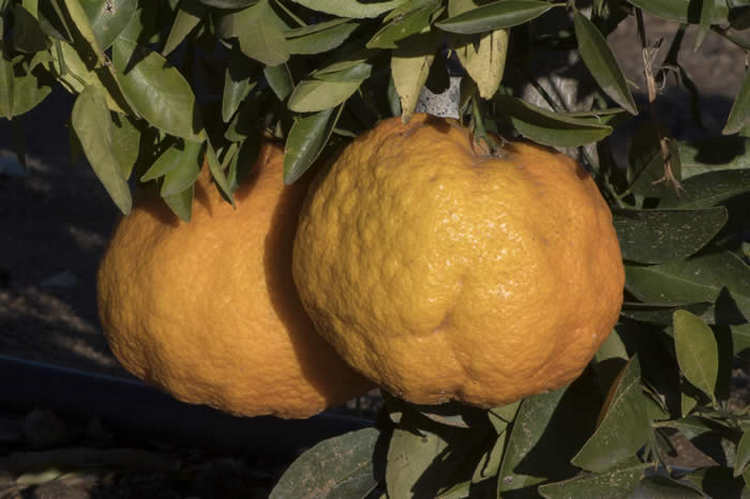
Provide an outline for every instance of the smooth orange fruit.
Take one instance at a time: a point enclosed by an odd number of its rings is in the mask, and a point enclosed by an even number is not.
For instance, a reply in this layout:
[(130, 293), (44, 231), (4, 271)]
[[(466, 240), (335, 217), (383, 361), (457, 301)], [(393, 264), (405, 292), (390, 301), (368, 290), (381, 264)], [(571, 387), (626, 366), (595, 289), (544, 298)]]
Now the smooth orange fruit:
[(271, 414), (288, 418), (305, 418), (365, 392), (371, 384), (350, 369), (316, 333), (299, 300), (291, 275), (291, 252), (298, 214), (307, 187), (302, 183), (285, 188), (282, 180), (283, 154), (277, 146), (265, 145), (250, 180), (235, 193), (236, 209), (224, 200), (210, 181), (206, 167), (196, 184), (191, 222), (180, 222), (157, 196), (143, 200), (118, 224), (98, 272), (98, 301), (101, 320), (111, 349), (122, 365), (136, 376), (157, 385), (182, 401), (206, 404), (237, 415)]
[(353, 141), (314, 186), (303, 209), (294, 247), (293, 273), (303, 304), (319, 331), (351, 366), (399, 397), (415, 403), (434, 404), (453, 399), (484, 407), (502, 405), (532, 394), (561, 387), (578, 376), (616, 323), (623, 299), (624, 271), (610, 210), (588, 173), (572, 159), (548, 149), (525, 143), (507, 143), (497, 158), (479, 152), (468, 130), (446, 120), (417, 115), (404, 125), (399, 119), (386, 120)]

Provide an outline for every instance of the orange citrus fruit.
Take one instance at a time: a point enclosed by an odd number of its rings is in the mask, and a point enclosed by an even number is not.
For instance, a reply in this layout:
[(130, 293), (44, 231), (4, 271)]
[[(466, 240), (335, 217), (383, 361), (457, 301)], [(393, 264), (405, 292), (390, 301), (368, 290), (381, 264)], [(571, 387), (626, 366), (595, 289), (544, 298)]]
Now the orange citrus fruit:
[(264, 145), (250, 180), (235, 193), (236, 209), (226, 202), (211, 183), (206, 167), (196, 183), (190, 223), (177, 220), (158, 196), (142, 199), (130, 214), (120, 220), (98, 271), (98, 305), (101, 319), (110, 347), (123, 366), (138, 377), (156, 385), (184, 402), (201, 403), (238, 415), (271, 414), (288, 418), (305, 418), (365, 392), (371, 384), (351, 370), (317, 334), (300, 303), (291, 275), (291, 255), (298, 214), (307, 187), (302, 182), (285, 188), (282, 181), (283, 155), (278, 146)]
[(468, 130), (450, 121), (416, 114), (406, 125), (399, 119), (386, 120), (353, 141), (315, 183), (302, 211), (293, 252), (293, 273), (302, 302), (319, 331), (353, 367), (395, 395), (415, 403), (432, 404), (455, 400), (489, 408), (564, 385), (578, 376), (616, 323), (623, 299), (624, 271), (610, 210), (589, 174), (571, 158), (540, 146), (520, 142), (505, 144), (497, 156), (482, 153)]

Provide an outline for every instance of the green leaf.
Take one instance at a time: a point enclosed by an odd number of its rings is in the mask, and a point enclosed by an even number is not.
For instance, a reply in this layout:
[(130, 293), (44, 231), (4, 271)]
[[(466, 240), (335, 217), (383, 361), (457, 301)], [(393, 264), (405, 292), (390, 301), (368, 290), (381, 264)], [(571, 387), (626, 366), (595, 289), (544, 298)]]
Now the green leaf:
[(704, 40), (710, 28), (712, 22), (715, 16), (714, 12), (715, 10), (716, 4), (714, 0), (700, 0), (701, 7), (700, 18), (700, 27), (698, 32), (696, 35), (693, 48), (694, 51), (698, 51)]
[(734, 135), (736, 136), (724, 136), (710, 137), (701, 141), (691, 143), (679, 142), (678, 146), (680, 161), (682, 165), (682, 179), (684, 180), (693, 176), (713, 171), (736, 169), (750, 169), (750, 139)]
[(398, 16), (382, 28), (367, 42), (366, 47), (371, 48), (394, 49), (398, 47), (397, 42), (413, 35), (424, 32), (429, 28), (431, 20), (436, 12), (442, 8), (439, 3), (432, 1), (427, 1), (427, 3), (418, 7), (402, 16)]
[(316, 11), (334, 15), (339, 17), (362, 18), (374, 18), (401, 5), (410, 0), (371, 1), (365, 2), (358, 0), (293, 0), (294, 2)]
[(449, 446), (448, 442), (433, 433), (424, 432), (417, 434), (417, 430), (410, 431), (406, 429), (396, 428), (393, 432), (388, 451), (385, 480), (389, 497), (409, 497), (415, 495), (415, 484), (427, 470)]
[(563, 113), (555, 113), (510, 96), (498, 95), (494, 98), (502, 113), (508, 115), (514, 127), (524, 136), (541, 144), (559, 147), (574, 147), (600, 141), (611, 134), (613, 129), (609, 126), (594, 123), (590, 120), (571, 117)]
[(493, 445), (482, 457), (473, 474), (471, 483), (478, 484), (483, 481), (492, 479), (497, 476), (501, 465), (508, 431), (502, 431), (498, 436)]
[(746, 324), (729, 326), (731, 331), (733, 348), (734, 355), (738, 355), (749, 349), (750, 349), (750, 323)]
[(251, 81), (250, 68), (246, 67), (241, 68), (242, 62), (235, 65), (228, 66), (225, 72), (224, 85), (222, 97), (222, 118), (224, 122), (228, 122), (235, 114), (244, 100), (257, 85), (257, 81)]
[(14, 25), (13, 34), (13, 45), (16, 50), (28, 53), (33, 53), (47, 49), (50, 44), (46, 34), (42, 30), (38, 20), (27, 10), (20, 4), (16, 4), (13, 13)]
[(670, 260), (686, 258), (701, 249), (715, 236), (728, 220), (728, 213), (724, 206), (699, 210), (619, 210), (614, 213), (613, 221), (618, 237), (624, 259), (642, 263), (662, 263)]
[(716, 403), (715, 392), (719, 366), (719, 354), (717, 342), (713, 331), (698, 317), (688, 311), (677, 310), (673, 317), (675, 348), (680, 369), (690, 383), (710, 397), (712, 401)]
[(87, 13), (79, 0), (64, 0), (67, 11), (77, 30), (85, 43), (80, 43), (76, 44), (76, 48), (84, 53), (81, 57), (84, 61), (90, 70), (96, 65), (106, 66), (108, 59), (103, 48), (100, 44), (91, 24)]
[(376, 428), (366, 428), (322, 441), (305, 452), (292, 463), (282, 475), (270, 494), (269, 499), (286, 499), (290, 498), (311, 499), (326, 497), (334, 498), (365, 497), (377, 486), (374, 476), (373, 456), (380, 433)]
[(267, 82), (279, 100), (283, 101), (294, 89), (294, 83), (288, 67), (285, 63), (278, 66), (266, 66), (264, 69), (264, 74)]
[(195, 2), (182, 2), (190, 7), (186, 9), (184, 4), (177, 11), (166, 41), (161, 53), (164, 57), (168, 56), (189, 34), (200, 22), (205, 12), (205, 8)]
[(667, 421), (660, 423), (663, 425), (677, 430), (685, 437), (690, 440), (710, 432), (714, 431), (714, 428), (705, 422), (707, 421), (702, 418), (697, 416), (684, 416), (680, 419)]
[(707, 302), (676, 305), (672, 304), (650, 303), (626, 302), (623, 306), (621, 314), (625, 317), (643, 322), (667, 326), (672, 324), (672, 317), (674, 312), (679, 309), (687, 310), (699, 316), (703, 319), (711, 322), (715, 322), (713, 305)]
[(743, 170), (726, 170), (714, 171), (690, 177), (682, 183), (684, 190), (678, 198), (673, 192), (667, 192), (659, 203), (659, 208), (670, 208), (675, 207), (684, 208), (699, 208), (713, 206), (740, 194), (750, 192), (750, 169)]
[(317, 112), (334, 107), (346, 101), (360, 86), (363, 80), (345, 81), (327, 81), (308, 79), (300, 82), (295, 88), (290, 96), (287, 104), (289, 109), (296, 112)]
[(683, 392), (680, 393), (681, 401), (681, 415), (684, 417), (689, 415), (692, 411), (698, 404), (699, 401)]
[(143, 181), (160, 176), (164, 176), (160, 192), (161, 196), (165, 198), (182, 192), (194, 184), (200, 170), (200, 154), (202, 147), (201, 143), (186, 142), (181, 148), (174, 146), (170, 147), (159, 156), (152, 167), (145, 173), (141, 179)]
[(619, 334), (613, 330), (601, 345), (595, 355), (596, 362), (602, 362), (609, 359), (621, 359), (627, 361), (629, 358), (626, 347)]
[(698, 257), (683, 261), (675, 261), (653, 266), (626, 265), (626, 288), (637, 298), (646, 303), (680, 304), (704, 302), (715, 302), (722, 289), (726, 286), (741, 310), (750, 310), (750, 267), (732, 252), (721, 252)]
[[(664, 175), (664, 160), (662, 156), (658, 133), (652, 123), (648, 122), (633, 134), (628, 154), (629, 164), (629, 171), (632, 184), (631, 189), (634, 193), (650, 197), (656, 197), (667, 196), (672, 188), (668, 182), (661, 181)], [(671, 160), (671, 168), (674, 175), (678, 180), (682, 178), (680, 158), (677, 141), (669, 139), (668, 143)]]
[(472, 37), (462, 36), (454, 41), (454, 49), (461, 63), (476, 84), (481, 98), (489, 100), (494, 96), (500, 85), (504, 72), (508, 46), (509, 33), (507, 29), (502, 29), (483, 34), (477, 43)]
[(614, 468), (633, 456), (646, 442), (651, 430), (646, 412), (645, 397), (642, 392), (640, 364), (637, 357), (633, 357), (624, 367), (611, 388), (603, 409), (603, 416), (595, 431), (571, 462), (578, 467), (595, 472), (604, 472)]
[[(627, 0), (633, 5), (655, 16), (680, 22), (681, 23), (691, 23), (696, 24), (701, 22), (700, 13), (694, 8), (695, 4), (695, 0)], [(723, 2), (719, 2), (713, 12), (714, 16), (710, 23), (713, 24), (721, 24), (727, 22), (728, 12), (728, 6)]]
[(574, 23), (579, 53), (592, 75), (604, 92), (623, 108), (632, 114), (638, 114), (637, 106), (618, 62), (603, 36), (592, 22), (577, 10), (574, 15)]
[(122, 178), (128, 179), (131, 174), (139, 155), (141, 134), (140, 130), (134, 126), (130, 118), (120, 115), (115, 115), (115, 120), (111, 129), (112, 139), (112, 149), (113, 155), (117, 158)]
[[(313, 25), (285, 32), (287, 48), (290, 54), (315, 54), (328, 52), (340, 46), (359, 26), (357, 23), (342, 23), (345, 19), (337, 19), (319, 24), (328, 25), (324, 28), (319, 28), (319, 25)], [(310, 28), (318, 28), (314, 31)], [(300, 30), (307, 30), (303, 32)]]
[(15, 115), (14, 110), (15, 78), (13, 64), (4, 48), (5, 43), (0, 40), (0, 116), (4, 117), (9, 120)]
[(441, 41), (431, 34), (417, 37), (407, 46), (394, 50), (391, 57), (391, 75), (395, 89), (399, 97), (400, 103), (402, 120), (407, 121), (413, 115), (420, 95), (429, 75), (431, 65), (435, 57), (437, 44)]
[(227, 200), (231, 203), (234, 208), (235, 205), (235, 201), (233, 197), (233, 192), (226, 175), (219, 161), (214, 148), (213, 147), (210, 142), (207, 142), (206, 157), (206, 161), (213, 179), (219, 187), (221, 192)]
[(436, 24), (441, 30), (463, 34), (473, 34), (513, 27), (527, 22), (547, 12), (553, 5), (547, 2), (534, 0), (499, 0), (449, 18)]
[(659, 475), (652, 475), (644, 478), (630, 497), (634, 498), (663, 499), (681, 499), (702, 498), (706, 497), (697, 486), (692, 486), (688, 483), (684, 481), (677, 481), (668, 477)]
[(200, 0), (200, 2), (207, 6), (222, 9), (241, 9), (251, 5), (257, 3), (257, 0)]
[(750, 464), (750, 432), (744, 432), (737, 445), (734, 467), (734, 477), (737, 477), (743, 474), (747, 471), (748, 464)]
[(733, 104), (726, 124), (722, 132), (724, 134), (730, 134), (737, 133), (750, 124), (750, 112), (747, 110), (750, 109), (750, 71), (746, 71), (741, 88)]
[(297, 118), (291, 128), (285, 146), (284, 171), (284, 184), (292, 184), (297, 180), (307, 171), (317, 158), (327, 143), (344, 106), (339, 106), (338, 110), (329, 109), (310, 115)]
[(71, 116), (71, 123), (80, 141), (86, 156), (92, 168), (114, 202), (123, 214), (128, 214), (132, 206), (132, 199), (126, 179), (122, 175), (122, 169), (113, 149), (112, 122), (104, 93), (101, 89), (91, 86), (83, 90), (76, 99)]
[(539, 487), (539, 492), (542, 497), (549, 499), (576, 499), (584, 497), (598, 497), (611, 499), (620, 498), (625, 499), (631, 497), (632, 492), (643, 477), (647, 468), (652, 465), (645, 463), (615, 469), (602, 473), (580, 475), (571, 479), (553, 483), (545, 484)]
[(137, 0), (80, 0), (81, 5), (85, 11), (90, 21), (91, 27), (100, 47), (104, 50), (108, 49), (112, 44), (117, 36), (123, 31), (136, 13), (138, 5)]
[(223, 17), (220, 24), (220, 32), (226, 37), (234, 37), (238, 39), (241, 50), (249, 57), (269, 66), (275, 66), (286, 62), (289, 57), (289, 52), (283, 32), (287, 26), (275, 13), (268, 0), (261, 0), (255, 4), (248, 7), (243, 10)]
[(527, 456), (540, 440), (565, 392), (565, 388), (529, 397), (522, 401), (509, 436), (505, 454), (501, 465), (498, 477), (498, 496), (505, 492), (523, 488), (541, 482), (545, 478), (524, 474), (516, 471), (518, 466)]
[(185, 190), (179, 193), (164, 197), (163, 198), (165, 202), (174, 214), (178, 216), (182, 221), (189, 222), (191, 218), (192, 207), (192, 203), (194, 195), (194, 185), (192, 185)]
[(200, 141), (204, 133), (198, 122), (195, 97), (189, 84), (177, 69), (169, 65), (163, 56), (120, 36), (113, 45), (113, 61), (122, 90), (130, 106), (151, 124), (172, 135), (193, 141)]

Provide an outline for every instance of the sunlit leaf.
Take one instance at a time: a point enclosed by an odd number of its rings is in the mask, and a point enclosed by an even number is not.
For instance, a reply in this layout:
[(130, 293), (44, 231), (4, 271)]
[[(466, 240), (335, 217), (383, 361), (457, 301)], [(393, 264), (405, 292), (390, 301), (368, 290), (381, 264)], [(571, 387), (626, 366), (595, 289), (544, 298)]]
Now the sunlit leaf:
[(509, 32), (505, 28), (487, 33), (481, 36), (477, 45), (473, 39), (462, 37), (454, 43), (454, 49), (461, 63), (476, 84), (481, 98), (488, 99), (493, 97), (498, 89), (504, 73), (508, 44)]
[(288, 105), (289, 109), (296, 112), (317, 112), (334, 107), (345, 101), (358, 89), (363, 80), (345, 81), (327, 81), (312, 79), (308, 79), (300, 82), (295, 88), (289, 98)]
[(473, 34), (513, 27), (527, 22), (547, 12), (553, 5), (547, 2), (535, 0), (502, 0), (482, 5), (477, 8), (449, 18), (436, 24), (440, 29), (451, 32), (463, 34)]
[(359, 0), (293, 0), (293, 1), (310, 9), (341, 17), (364, 18), (371, 18), (376, 17), (405, 3), (410, 0), (371, 1), (365, 2)]
[(612, 128), (606, 125), (593, 123), (589, 120), (576, 118), (568, 116), (563, 113), (555, 113), (513, 97), (504, 95), (497, 95), (494, 100), (498, 103), (498, 110), (504, 114), (508, 115), (514, 127), (524, 136), (542, 144), (561, 147), (574, 147), (600, 141), (612, 133)]
[[(287, 39), (286, 43), (289, 54), (314, 54), (323, 53), (334, 49), (340, 46), (360, 25), (353, 23), (341, 24), (339, 19), (332, 21), (336, 23), (325, 29), (318, 30), (302, 34), (296, 34), (294, 30), (283, 33)], [(312, 28), (310, 26), (301, 29)]]
[(162, 48), (161, 54), (166, 57), (178, 46), (201, 21), (201, 15), (206, 11), (199, 3), (195, 2), (182, 2), (189, 4), (189, 9), (182, 5), (178, 9), (173, 22), (163, 49)]
[(719, 355), (717, 342), (713, 332), (701, 319), (687, 311), (679, 310), (674, 313), (674, 328), (675, 348), (680, 369), (690, 383), (702, 391), (716, 403), (715, 392), (719, 366)]
[(416, 37), (412, 43), (405, 47), (394, 50), (391, 57), (391, 75), (395, 89), (400, 99), (402, 120), (407, 121), (414, 112), (421, 92), (426, 82), (439, 40), (432, 36), (426, 36)]
[(185, 222), (189, 222), (191, 218), (192, 208), (192, 203), (194, 195), (194, 185), (191, 186), (179, 193), (163, 197), (164, 202), (166, 203), (172, 212)]
[(264, 75), (269, 85), (279, 100), (284, 100), (292, 91), (294, 87), (294, 83), (286, 63), (278, 66), (266, 66), (264, 69)]
[[(377, 32), (365, 45), (369, 48), (398, 48), (397, 42), (411, 36), (425, 31), (430, 26), (430, 21), (437, 10), (441, 8), (438, 2), (430, 0), (425, 0), (422, 5), (409, 12), (404, 15), (396, 17)], [(411, 42), (407, 45), (411, 46)]]
[(304, 174), (318, 157), (328, 141), (342, 110), (341, 106), (337, 109), (329, 109), (310, 115), (297, 118), (294, 123), (288, 135), (285, 147), (284, 170), (284, 182), (291, 185)]
[(278, 16), (270, 5), (269, 0), (261, 0), (256, 3), (240, 11), (225, 16), (221, 19), (219, 29), (224, 37), (237, 37), (241, 50), (249, 57), (255, 59), (266, 65), (275, 66), (286, 62), (290, 56), (286, 41), (283, 33), (286, 29), (286, 25)]
[(97, 39), (100, 46), (105, 50), (111, 46), (115, 39), (125, 28), (136, 13), (138, 5), (137, 0), (80, 0), (81, 5), (85, 11), (90, 21), (91, 27)]

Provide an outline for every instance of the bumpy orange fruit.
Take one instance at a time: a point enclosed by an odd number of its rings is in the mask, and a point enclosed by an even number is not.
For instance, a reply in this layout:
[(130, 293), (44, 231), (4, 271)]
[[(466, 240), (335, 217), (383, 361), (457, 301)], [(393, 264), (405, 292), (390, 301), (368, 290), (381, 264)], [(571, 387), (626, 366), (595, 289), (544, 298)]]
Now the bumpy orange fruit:
[(484, 407), (507, 403), (529, 395), (560, 387), (577, 378), (617, 321), (623, 298), (624, 274), (621, 255), (609, 208), (588, 173), (572, 159), (549, 149), (525, 143), (507, 143), (496, 158), (480, 151), (467, 130), (445, 120), (418, 115), (405, 125), (398, 119), (386, 120), (352, 142), (315, 184), (302, 211), (293, 253), (293, 274), (303, 303), (318, 330), (350, 365), (397, 396), (416, 403), (435, 404), (453, 399)]
[(118, 225), (98, 271), (98, 303), (102, 324), (111, 349), (126, 369), (186, 402), (206, 404), (237, 415), (271, 414), (291, 418), (307, 417), (365, 392), (371, 384), (347, 367), (328, 344), (318, 336), (301, 305), (291, 276), (291, 252), (298, 214), (307, 187), (303, 183), (285, 188), (282, 181), (283, 155), (277, 146), (265, 145), (250, 180), (235, 193), (236, 209), (224, 200), (210, 181), (206, 167), (196, 184), (191, 221), (187, 223), (177, 220), (158, 196), (142, 200)]

